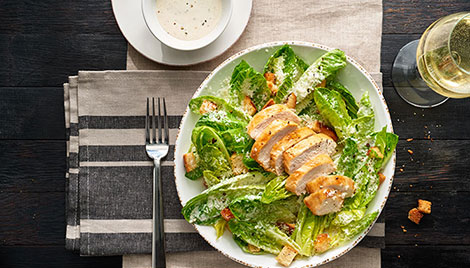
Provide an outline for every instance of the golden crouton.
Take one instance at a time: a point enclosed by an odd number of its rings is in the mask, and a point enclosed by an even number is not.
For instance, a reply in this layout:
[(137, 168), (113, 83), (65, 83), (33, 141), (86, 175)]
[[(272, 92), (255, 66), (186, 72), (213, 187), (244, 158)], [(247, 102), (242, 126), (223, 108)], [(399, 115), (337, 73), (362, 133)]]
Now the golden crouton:
[(231, 156), (230, 160), (231, 159), (232, 170), (234, 175), (238, 175), (243, 174), (248, 172), (248, 170), (246, 166), (244, 165), (243, 161), (243, 157), (241, 154), (237, 154), (235, 153)]
[(412, 208), (408, 213), (408, 218), (413, 222), (418, 225), (421, 219), (424, 215), (416, 208)]
[(336, 142), (338, 139), (337, 135), (336, 134), (332, 129), (320, 122), (321, 121), (316, 120), (313, 124), (311, 129), (317, 133), (321, 133), (326, 135)]
[(245, 96), (243, 100), (243, 109), (250, 115), (254, 115), (257, 111), (256, 107), (249, 96)]
[(205, 114), (216, 110), (217, 108), (217, 104), (213, 102), (208, 100), (204, 100), (200, 107), (199, 112), (201, 114)]
[(253, 252), (254, 253), (260, 252), (260, 248), (251, 244), (248, 244), (248, 247), (249, 251)]
[(297, 251), (289, 246), (284, 246), (280, 253), (279, 254), (276, 258), (277, 261), (282, 265), (286, 267), (288, 267), (292, 262), (297, 254)]
[(324, 80), (319, 84), (318, 85), (317, 87), (325, 87), (326, 85), (326, 79)]
[(184, 164), (186, 171), (187, 172), (189, 172), (193, 170), (197, 167), (196, 157), (195, 157), (194, 153), (190, 152), (189, 153), (185, 153), (183, 156)]
[(295, 109), (297, 100), (296, 95), (294, 93), (290, 93), (288, 96), (286, 101), (286, 105), (288, 108)]
[(431, 207), (432, 203), (429, 201), (424, 200), (420, 199), (418, 201), (418, 209), (421, 213), (430, 214), (431, 212)]
[(379, 178), (379, 183), (381, 184), (385, 181), (386, 177), (383, 173), (379, 172), (378, 174)]
[(317, 236), (314, 242), (314, 246), (315, 252), (320, 253), (327, 251), (330, 248), (331, 240), (328, 235), (329, 234), (323, 233)]
[(380, 158), (380, 159), (384, 158), (384, 156), (380, 150), (379, 148), (374, 146), (375, 147), (370, 147), (368, 154), (374, 158)]
[(271, 91), (271, 95), (274, 96), (276, 95), (278, 91), (278, 87), (273, 83), (275, 82), (267, 81), (267, 85), (268, 87)]
[(265, 109), (266, 108), (275, 104), (274, 100), (272, 99), (271, 99), (267, 102), (266, 103), (262, 108), (261, 110)]
[(273, 83), (275, 82), (275, 74), (270, 72), (266, 72), (264, 75), (265, 79), (270, 82), (274, 82)]

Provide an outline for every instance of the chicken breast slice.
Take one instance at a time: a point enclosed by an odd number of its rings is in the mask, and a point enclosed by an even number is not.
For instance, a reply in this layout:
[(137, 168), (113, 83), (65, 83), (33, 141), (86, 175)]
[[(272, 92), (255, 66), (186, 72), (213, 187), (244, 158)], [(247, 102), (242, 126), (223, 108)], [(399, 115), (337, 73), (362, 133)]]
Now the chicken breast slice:
[(252, 138), (256, 140), (266, 127), (271, 124), (275, 120), (283, 120), (293, 122), (298, 124), (301, 120), (294, 112), (285, 105), (281, 104), (275, 104), (264, 109), (259, 112), (252, 118), (247, 127), (247, 132)]
[(351, 197), (353, 194), (355, 189), (354, 186), (354, 181), (350, 178), (345, 176), (339, 175), (332, 175), (328, 176), (324, 176), (318, 177), (308, 183), (306, 187), (309, 193), (314, 193), (323, 189), (329, 189), (336, 190), (340, 193), (343, 198)]
[(332, 159), (326, 154), (320, 154), (302, 166), (294, 172), (287, 178), (285, 187), (289, 191), (298, 195), (302, 194), (306, 192), (306, 187), (307, 183), (314, 179), (318, 177), (327, 175), (335, 171), (336, 169)]
[(292, 132), (284, 137), (278, 142), (274, 145), (272, 150), (270, 154), (271, 162), (271, 166), (274, 167), (274, 171), (277, 175), (281, 175), (284, 173), (283, 160), (283, 152), (291, 147), (300, 141), (315, 134), (314, 131), (307, 127), (302, 127)]
[(280, 120), (275, 120), (267, 127), (263, 131), (253, 145), (250, 156), (262, 166), (265, 170), (269, 171), (273, 171), (271, 164), (270, 157), (270, 153), (274, 145), (285, 136), (294, 131), (299, 127), (295, 122)]
[(342, 207), (344, 200), (339, 191), (332, 189), (326, 188), (328, 189), (323, 189), (314, 193), (310, 194), (309, 196), (304, 199), (304, 202), (314, 215), (320, 216), (340, 211)]
[(316, 134), (305, 139), (299, 142), (287, 150), (283, 154), (283, 162), (285, 170), (288, 174), (291, 174), (311, 159), (320, 154), (324, 154), (331, 155), (335, 152), (336, 144), (331, 138), (323, 134)]

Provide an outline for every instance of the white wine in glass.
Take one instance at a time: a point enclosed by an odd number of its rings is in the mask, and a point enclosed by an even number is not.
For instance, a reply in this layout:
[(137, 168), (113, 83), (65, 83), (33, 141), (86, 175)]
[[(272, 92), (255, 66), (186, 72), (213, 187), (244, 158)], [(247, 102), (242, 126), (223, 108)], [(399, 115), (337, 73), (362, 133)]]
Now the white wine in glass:
[(392, 81), (399, 95), (407, 102), (418, 107), (425, 108), (433, 107), (443, 103), (448, 97), (453, 98), (461, 98), (470, 97), (470, 12), (462, 12), (455, 14), (449, 15), (440, 19), (429, 26), (420, 39), (411, 42), (403, 47), (396, 57), (392, 71)]

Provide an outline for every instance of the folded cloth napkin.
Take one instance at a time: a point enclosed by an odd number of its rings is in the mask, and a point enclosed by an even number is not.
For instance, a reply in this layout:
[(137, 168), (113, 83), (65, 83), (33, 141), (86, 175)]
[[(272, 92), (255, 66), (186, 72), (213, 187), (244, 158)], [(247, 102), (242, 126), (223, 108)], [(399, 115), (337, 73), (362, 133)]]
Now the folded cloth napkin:
[[(68, 230), (75, 229), (75, 232), (67, 232), (67, 247), (80, 250), (81, 255), (115, 255), (151, 252), (152, 182), (152, 170), (153, 164), (146, 155), (144, 144), (145, 99), (149, 96), (165, 97), (167, 102), (170, 132), (170, 147), (169, 154), (163, 163), (162, 171), (163, 181), (165, 226), (167, 247), (168, 252), (202, 250), (211, 248), (182, 217), (180, 202), (175, 188), (173, 171), (174, 146), (180, 121), (189, 101), (195, 90), (208, 73), (199, 71), (119, 71), (85, 72), (81, 71), (77, 77), (71, 77), (69, 83), (63, 88), (69, 90), (70, 124), (68, 196), (67, 210)], [(382, 247), (384, 243), (384, 224), (379, 222), (371, 233), (361, 242), (361, 246), (372, 247)]]

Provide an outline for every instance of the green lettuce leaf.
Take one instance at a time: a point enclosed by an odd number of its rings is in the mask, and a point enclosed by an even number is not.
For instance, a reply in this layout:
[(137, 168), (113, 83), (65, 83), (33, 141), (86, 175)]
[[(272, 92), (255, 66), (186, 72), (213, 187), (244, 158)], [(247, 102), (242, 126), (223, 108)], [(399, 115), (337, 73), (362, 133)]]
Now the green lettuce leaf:
[(387, 132), (385, 127), (375, 135), (375, 146), (379, 148), (384, 157), (376, 162), (375, 167), (378, 170), (384, 166), (392, 156), (398, 142), (398, 137), (396, 134)]
[(356, 117), (357, 119), (357, 113), (359, 108), (357, 104), (355, 99), (349, 90), (343, 85), (337, 81), (332, 80), (328, 80), (330, 81), (327, 81), (327, 88), (333, 90), (337, 91), (342, 97), (346, 105), (346, 107), (351, 118), (355, 119)]
[(201, 116), (197, 122), (195, 127), (203, 126), (207, 126), (212, 128), (217, 131), (225, 131), (238, 128), (242, 129), (247, 126), (247, 122), (223, 110), (218, 110), (213, 112), (207, 113)]
[(278, 255), (281, 250), (283, 246), (287, 245), (297, 250), (300, 248), (291, 238), (281, 231), (274, 225), (262, 222), (256, 222), (256, 223), (240, 221), (235, 219), (233, 219), (228, 222), (229, 228), (233, 234), (235, 236), (247, 243), (251, 244), (260, 248), (267, 252)]
[(293, 223), (296, 218), (296, 213), (298, 210), (298, 204), (296, 196), (288, 199), (279, 200), (269, 204), (261, 203), (261, 195), (252, 195), (250, 196), (244, 196), (232, 201), (229, 207), (234, 216), (239, 220), (252, 222), (256, 221), (260, 221), (272, 223), (280, 222)]
[(182, 213), (186, 220), (191, 223), (210, 225), (214, 224), (220, 217), (220, 211), (228, 206), (230, 202), (241, 196), (257, 194), (261, 194), (264, 190), (267, 183), (274, 176), (266, 176), (262, 173), (258, 172), (251, 172), (223, 180), (219, 183), (207, 189), (187, 202), (182, 209)]
[(264, 105), (269, 99), (271, 95), (271, 91), (267, 85), (267, 82), (263, 75), (252, 68), (246, 61), (242, 60), (234, 69), (231, 79), (230, 84), (230, 94), (232, 97), (232, 103), (237, 106), (241, 106), (243, 100), (245, 96), (249, 96), (252, 100), (256, 107), (258, 111), (261, 110)]
[(236, 243), (244, 252), (255, 255), (261, 255), (266, 253), (262, 250), (261, 250), (258, 252), (254, 252), (249, 249), (248, 243), (243, 240), (239, 237), (235, 235), (233, 235), (233, 238)]
[(327, 215), (323, 216), (319, 216), (313, 215), (303, 202), (298, 215), (296, 225), (296, 227), (292, 235), (292, 237), (297, 244), (298, 244), (300, 248), (299, 253), (304, 256), (310, 256), (313, 254), (313, 250), (314, 242), (318, 234), (322, 233), (324, 229), (328, 227), (331, 221), (331, 216)]
[(189, 107), (191, 111), (197, 114), (201, 114), (200, 113), (199, 111), (202, 104), (205, 100), (213, 102), (217, 105), (217, 110), (222, 110), (236, 117), (241, 120), (248, 122), (250, 121), (250, 117), (243, 112), (225, 101), (224, 99), (213, 96), (198, 96), (200, 97), (193, 98), (189, 103)]
[(286, 97), (288, 93), (292, 87), (294, 82), (298, 80), (299, 78), (309, 66), (301, 59), (297, 56), (290, 46), (286, 44), (280, 48), (271, 56), (266, 64), (264, 69), (264, 73), (270, 72), (274, 74), (276, 78), (275, 84), (278, 88), (278, 91), (274, 99), (275, 103), (282, 103)]
[(316, 60), (300, 77), (293, 85), (289, 93), (293, 92), (296, 95), (298, 104), (300, 102), (310, 93), (324, 80), (330, 77), (335, 75), (338, 71), (346, 66), (346, 57), (343, 51), (336, 49), (326, 53)]
[(365, 215), (361, 220), (355, 221), (342, 228), (343, 235), (342, 238), (343, 241), (349, 240), (361, 232), (365, 229), (376, 219), (378, 215), (378, 211)]
[(203, 173), (203, 177), (207, 187), (209, 188), (216, 184), (220, 183), (220, 179), (217, 177), (216, 172), (214, 172), (210, 170), (204, 170)]
[(197, 152), (200, 157), (203, 157), (202, 150), (206, 145), (212, 145), (218, 149), (223, 155), (227, 161), (230, 161), (230, 156), (221, 137), (217, 133), (213, 128), (206, 126), (201, 126), (193, 129), (191, 138), (192, 142), (195, 147)]
[(365, 214), (365, 208), (360, 208), (362, 209), (343, 210), (337, 213), (331, 224), (335, 226), (342, 227), (349, 225), (352, 221), (357, 221), (363, 218)]
[(358, 159), (358, 155), (359, 151), (357, 142), (353, 139), (352, 138), (348, 138), (343, 141), (344, 147), (343, 149), (340, 157), (337, 164), (337, 172), (351, 178), (353, 178), (354, 175), (356, 170)]
[(285, 185), (286, 181), (286, 177), (284, 176), (278, 176), (272, 180), (267, 184), (266, 188), (261, 197), (261, 202), (264, 203), (268, 204), (278, 200), (286, 199), (294, 194), (286, 190)]
[(351, 133), (359, 138), (363, 138), (371, 134), (374, 130), (375, 121), (374, 112), (372, 105), (369, 98), (368, 92), (365, 92), (361, 98), (359, 105), (359, 108), (357, 114), (357, 118), (353, 120), (352, 124), (355, 125), (355, 133)]
[(222, 138), (227, 148), (227, 150), (231, 152), (242, 153), (246, 152), (246, 148), (248, 144), (252, 144), (254, 142), (251, 138), (247, 133), (245, 128), (233, 128), (235, 129), (230, 129), (220, 133), (220, 135)]
[(227, 221), (223, 220), (225, 219), (220, 218), (213, 226), (216, 231), (217, 239), (221, 237), (224, 233), (226, 225), (227, 225)]
[(324, 88), (317, 88), (314, 92), (314, 99), (320, 113), (328, 125), (334, 128), (335, 131), (339, 138), (343, 138), (347, 133), (347, 129), (352, 121), (347, 111), (345, 103), (341, 96), (338, 92)]

